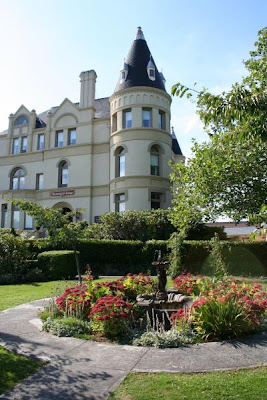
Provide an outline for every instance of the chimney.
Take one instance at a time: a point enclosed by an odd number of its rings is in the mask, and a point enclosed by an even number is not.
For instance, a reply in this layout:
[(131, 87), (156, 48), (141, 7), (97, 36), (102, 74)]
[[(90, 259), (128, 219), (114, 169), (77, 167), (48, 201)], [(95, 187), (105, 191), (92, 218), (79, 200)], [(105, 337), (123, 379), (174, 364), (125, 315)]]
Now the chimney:
[(89, 70), (91, 71), (87, 71), (81, 72), (80, 77), (81, 86), (80, 91), (80, 108), (94, 108), (95, 106), (95, 88), (96, 80), (97, 76), (95, 71), (93, 70)]

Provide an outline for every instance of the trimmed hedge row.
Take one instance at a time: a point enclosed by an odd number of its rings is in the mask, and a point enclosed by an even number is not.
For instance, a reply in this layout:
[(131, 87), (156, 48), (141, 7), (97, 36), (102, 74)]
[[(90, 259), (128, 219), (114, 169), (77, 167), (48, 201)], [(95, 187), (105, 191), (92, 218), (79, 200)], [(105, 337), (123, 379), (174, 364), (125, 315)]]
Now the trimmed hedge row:
[(75, 278), (77, 274), (74, 252), (67, 250), (56, 250), (52, 251), (46, 251), (39, 254), (37, 258), (38, 262), (38, 267), (42, 272), (45, 277), (50, 280), (71, 279)]
[[(78, 248), (80, 255), (81, 269), (84, 273), (87, 264), (89, 264), (95, 276), (100, 275), (123, 275), (129, 273), (145, 272), (149, 271), (155, 275), (155, 269), (151, 266), (156, 250), (161, 250), (162, 256), (167, 256), (169, 251), (167, 245), (167, 241), (158, 241), (154, 240), (144, 243), (137, 241), (93, 240), (89, 240), (80, 242)], [(262, 242), (258, 243), (233, 242), (222, 241), (223, 251), (230, 275), (241, 275), (262, 276), (267, 275), (267, 243)], [(183, 264), (186, 270), (193, 273), (206, 273), (209, 262), (210, 246), (210, 241), (184, 241)], [(65, 277), (76, 275), (76, 271), (75, 262), (73, 256), (69, 256), (68, 260), (62, 256), (62, 261), (58, 252), (56, 251), (57, 256), (50, 257), (47, 269), (45, 271), (43, 256), (45, 259), (44, 252), (38, 255), (38, 261), (44, 264), (38, 266), (47, 277), (47, 271), (52, 270), (53, 279), (59, 279)], [(54, 250), (51, 247), (37, 248), (32, 244), (31, 250), (39, 253), (45, 250)]]

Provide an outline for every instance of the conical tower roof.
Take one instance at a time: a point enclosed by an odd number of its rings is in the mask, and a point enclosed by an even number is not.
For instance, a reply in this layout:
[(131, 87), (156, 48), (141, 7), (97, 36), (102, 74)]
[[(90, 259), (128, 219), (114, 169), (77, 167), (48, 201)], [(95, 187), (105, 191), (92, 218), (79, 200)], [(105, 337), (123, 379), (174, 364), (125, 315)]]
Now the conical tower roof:
[[(125, 64), (127, 64), (128, 68), (127, 76), (125, 80), (119, 79), (114, 92), (124, 89), (139, 86), (153, 87), (154, 88), (160, 89), (166, 92), (164, 84), (161, 75), (158, 70), (149, 49), (143, 34), (141, 27), (138, 27), (136, 37), (125, 60)], [(147, 68), (149, 67), (148, 63), (154, 65), (155, 71), (155, 79), (153, 80), (149, 79)]]

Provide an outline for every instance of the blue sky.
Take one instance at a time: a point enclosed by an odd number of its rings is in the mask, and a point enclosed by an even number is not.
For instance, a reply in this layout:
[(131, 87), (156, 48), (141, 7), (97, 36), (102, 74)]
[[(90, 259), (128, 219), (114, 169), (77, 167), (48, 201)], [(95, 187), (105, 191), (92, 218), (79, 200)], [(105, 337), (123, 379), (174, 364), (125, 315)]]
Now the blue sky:
[[(0, 131), (7, 128), (9, 114), (15, 112), (22, 103), (30, 109), (36, 109), (37, 113), (59, 104), (66, 97), (75, 102), (79, 101), (79, 73), (84, 70), (93, 69), (97, 72), (97, 97), (110, 96), (114, 90), (122, 64), (134, 38), (137, 26), (141, 26), (150, 49), (159, 70), (162, 70), (167, 81), (167, 89), (170, 93), (171, 86), (178, 81), (190, 86), (195, 82), (216, 92), (229, 88), (246, 73), (241, 60), (247, 59), (257, 37), (258, 30), (266, 26), (267, 4), (266, 0), (198, 1), (164, 0), (123, 1), (59, 0), (0, 0), (0, 47), (1, 51), (0, 72)], [(195, 106), (186, 100), (173, 99), (172, 112), (172, 123), (184, 154), (189, 157), (192, 136), (200, 142), (206, 139), (202, 126), (195, 113)]]

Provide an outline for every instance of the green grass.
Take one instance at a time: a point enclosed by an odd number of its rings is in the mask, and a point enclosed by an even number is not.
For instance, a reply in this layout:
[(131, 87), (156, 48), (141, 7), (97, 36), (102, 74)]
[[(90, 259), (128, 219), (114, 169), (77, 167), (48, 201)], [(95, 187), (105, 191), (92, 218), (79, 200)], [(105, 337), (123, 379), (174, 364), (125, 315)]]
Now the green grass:
[[(40, 299), (49, 297), (61, 294), (66, 286), (71, 286), (75, 282), (71, 281), (53, 281), (49, 282), (44, 282), (24, 284), (6, 285), (0, 285), (0, 311), (25, 303)], [(102, 279), (97, 281), (103, 281), (110, 280), (112, 279)]]
[(6, 350), (0, 346), (0, 394), (1, 394), (10, 389), (17, 384), (27, 377), (35, 372), (42, 367), (44, 363), (37, 360), (34, 360), (23, 356), (17, 355)]
[(109, 400), (160, 400), (164, 399), (169, 400), (229, 400), (235, 399), (246, 400), (266, 400), (267, 376), (267, 367), (263, 367), (254, 369), (192, 374), (144, 373), (130, 373), (120, 386), (110, 395)]

